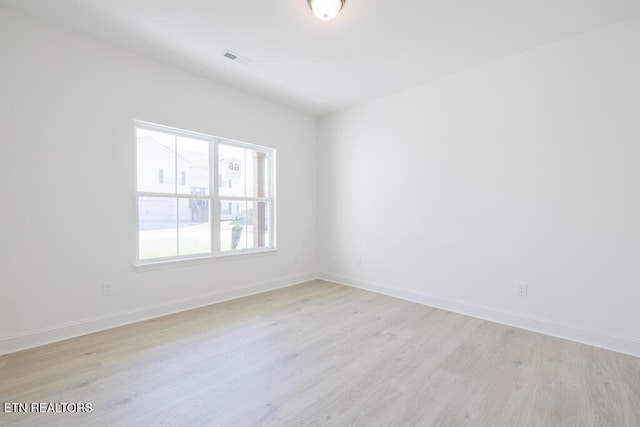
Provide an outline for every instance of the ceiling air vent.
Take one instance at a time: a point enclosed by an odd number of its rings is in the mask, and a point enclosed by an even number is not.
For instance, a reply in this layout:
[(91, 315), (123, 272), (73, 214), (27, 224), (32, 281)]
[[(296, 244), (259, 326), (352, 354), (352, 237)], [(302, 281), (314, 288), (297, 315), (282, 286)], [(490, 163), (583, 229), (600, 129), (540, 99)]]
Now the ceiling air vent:
[(229, 59), (240, 64), (245, 65), (249, 64), (251, 61), (247, 58), (239, 55), (233, 52), (226, 50), (223, 54), (224, 57)]

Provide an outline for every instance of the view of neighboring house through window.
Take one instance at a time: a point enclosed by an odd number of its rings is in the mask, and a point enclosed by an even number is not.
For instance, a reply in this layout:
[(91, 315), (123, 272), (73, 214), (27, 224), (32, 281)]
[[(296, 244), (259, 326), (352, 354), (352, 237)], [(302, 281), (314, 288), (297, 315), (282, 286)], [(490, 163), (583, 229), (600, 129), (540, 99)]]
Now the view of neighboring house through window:
[(269, 249), (274, 247), (273, 224), (273, 183), (272, 174), (274, 153), (272, 149), (141, 122), (136, 122), (137, 154), (138, 234), (138, 260), (142, 262), (188, 258)]

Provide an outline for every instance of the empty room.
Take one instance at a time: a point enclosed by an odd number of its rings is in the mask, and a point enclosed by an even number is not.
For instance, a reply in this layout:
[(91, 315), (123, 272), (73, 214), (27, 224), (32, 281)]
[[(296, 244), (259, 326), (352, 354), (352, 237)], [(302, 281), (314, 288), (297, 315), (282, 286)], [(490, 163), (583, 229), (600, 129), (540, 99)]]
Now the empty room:
[(268, 0), (0, 0), (0, 377), (0, 426), (640, 426), (640, 3), (636, 0)]

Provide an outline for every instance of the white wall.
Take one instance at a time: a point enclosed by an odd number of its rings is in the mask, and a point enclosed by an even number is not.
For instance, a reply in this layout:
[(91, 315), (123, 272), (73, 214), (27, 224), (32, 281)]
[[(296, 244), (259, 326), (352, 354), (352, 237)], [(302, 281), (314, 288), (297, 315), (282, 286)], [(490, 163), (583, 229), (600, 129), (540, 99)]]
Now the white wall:
[[(2, 233), (0, 239), (0, 353), (144, 318), (269, 288), (287, 285), (314, 277), (316, 270), (316, 121), (309, 116), (288, 110), (124, 51), (0, 8), (0, 217)], [(162, 270), (137, 271), (132, 267), (136, 253), (136, 219), (134, 118), (277, 148), (278, 214), (278, 253), (245, 257)], [(101, 296), (101, 283), (111, 281), (115, 295), (107, 298)], [(74, 205), (75, 215), (67, 214)]]
[[(367, 103), (321, 119), (319, 126), (319, 269), (323, 277), (457, 311), (640, 355), (640, 54), (640, 19), (633, 19)], [(524, 282), (530, 286), (528, 298), (516, 297), (516, 286)]]

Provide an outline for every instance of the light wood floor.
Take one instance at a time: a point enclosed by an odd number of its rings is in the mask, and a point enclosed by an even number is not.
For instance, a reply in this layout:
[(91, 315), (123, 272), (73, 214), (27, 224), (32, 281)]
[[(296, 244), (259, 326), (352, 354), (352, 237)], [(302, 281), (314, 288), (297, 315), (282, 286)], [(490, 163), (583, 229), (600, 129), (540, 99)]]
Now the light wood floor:
[(0, 414), (0, 425), (200, 426), (309, 425), (376, 426), (640, 426), (640, 359), (451, 313), (347, 287), (319, 281), (228, 302), (0, 357), (0, 402), (92, 402), (94, 411), (88, 414)]

